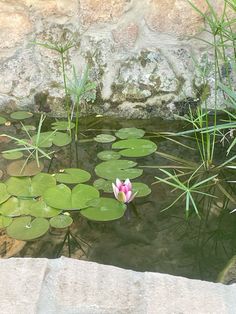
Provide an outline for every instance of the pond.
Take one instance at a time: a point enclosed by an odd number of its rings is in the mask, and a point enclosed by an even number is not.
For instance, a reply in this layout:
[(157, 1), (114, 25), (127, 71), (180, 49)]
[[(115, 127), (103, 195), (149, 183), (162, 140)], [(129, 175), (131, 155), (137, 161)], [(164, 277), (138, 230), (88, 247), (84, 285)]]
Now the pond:
[[(114, 142), (110, 142), (109, 137), (95, 142), (94, 138), (102, 134), (114, 136), (117, 130), (128, 128), (137, 128), (145, 131), (144, 139), (150, 140), (157, 146), (157, 150), (142, 157), (123, 157), (115, 161), (114, 165), (120, 160), (128, 160), (139, 163), (135, 169), (143, 169), (143, 174), (138, 178), (134, 178), (131, 182), (140, 182), (145, 184), (151, 189), (151, 193), (141, 198), (138, 192), (132, 203), (127, 204), (127, 209), (122, 217), (113, 221), (97, 221), (89, 219), (77, 210), (65, 211), (67, 217), (72, 217), (73, 221), (69, 228), (69, 236), (67, 228), (53, 228), (53, 223), (47, 232), (42, 236), (27, 242), (19, 242), (20, 250), (16, 251), (14, 256), (23, 257), (36, 257), (55, 258), (61, 255), (102, 263), (139, 271), (160, 272), (192, 278), (216, 281), (219, 273), (236, 251), (236, 215), (230, 215), (228, 208), (223, 196), (219, 194), (211, 203), (207, 215), (207, 220), (201, 219), (192, 213), (186, 219), (185, 210), (185, 204), (180, 200), (164, 211), (170, 204), (174, 202), (178, 193), (176, 189), (158, 181), (155, 177), (163, 177), (158, 168), (171, 169), (172, 161), (165, 154), (180, 158), (184, 158), (190, 162), (199, 162), (200, 157), (191, 138), (182, 138), (181, 145), (176, 140), (167, 136), (168, 132), (178, 132), (183, 130), (185, 123), (178, 121), (164, 121), (160, 119), (142, 120), (125, 120), (101, 117), (90, 117), (81, 119), (79, 127), (80, 134), (78, 143), (74, 141), (64, 146), (53, 146), (49, 149), (54, 151), (51, 160), (44, 158), (43, 172), (51, 174), (66, 174), (65, 169), (72, 168), (79, 168), (88, 172), (92, 175), (86, 183), (92, 186), (94, 181), (99, 179), (95, 167), (105, 161), (97, 156), (99, 152), (110, 151)], [(39, 115), (34, 118), (30, 117), (25, 120), (14, 119), (3, 113), (0, 116), (7, 118), (0, 127), (0, 134), (6, 134), (18, 139), (23, 139), (27, 137), (21, 123), (37, 126), (39, 122)], [(16, 162), (1, 154), (0, 158), (1, 182), (9, 181), (9, 165)], [(1, 152), (17, 147), (14, 140), (2, 135), (0, 139)], [(24, 217), (29, 217), (30, 212), (25, 212), (7, 215), (2, 203), (0, 207), (0, 213), (15, 220)], [(8, 223), (1, 221), (2, 227), (5, 223), (1, 236), (6, 246), (6, 229), (9, 235), (14, 235), (19, 225), (12, 231)], [(48, 117), (43, 123), (41, 132), (52, 132), (51, 125), (56, 120)], [(219, 146), (217, 153), (217, 160), (224, 158), (224, 150)], [(100, 191), (102, 196), (114, 199), (114, 194)], [(3, 257), (8, 253), (1, 246), (1, 253)], [(73, 188), (74, 184), (68, 183), (69, 188)], [(111, 183), (106, 189), (111, 190)], [(15, 188), (21, 190), (20, 184)], [(117, 142), (121, 138), (113, 138)], [(103, 167), (101, 171), (107, 171)]]

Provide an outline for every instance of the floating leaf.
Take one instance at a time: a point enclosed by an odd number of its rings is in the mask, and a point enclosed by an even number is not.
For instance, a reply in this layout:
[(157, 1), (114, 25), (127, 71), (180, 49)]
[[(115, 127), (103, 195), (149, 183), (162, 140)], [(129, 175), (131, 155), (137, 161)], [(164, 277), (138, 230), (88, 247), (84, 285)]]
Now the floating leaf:
[(13, 217), (30, 214), (30, 209), (33, 204), (36, 201), (32, 199), (30, 200), (25, 200), (19, 199), (15, 197), (11, 197), (5, 202), (0, 205), (0, 213), (5, 216)]
[(7, 191), (12, 195), (23, 198), (37, 197), (42, 195), (45, 190), (51, 187), (56, 186), (56, 179), (52, 176), (50, 174), (44, 173), (40, 173), (35, 176), (32, 179), (28, 177), (24, 178), (14, 177), (9, 178), (5, 183), (7, 187)]
[(109, 160), (111, 161), (106, 161), (97, 165), (95, 168), (95, 171), (98, 176), (106, 179), (114, 181), (117, 178), (124, 180), (128, 178), (133, 179), (142, 175), (143, 171), (142, 169), (132, 168), (137, 165), (137, 163), (133, 161), (127, 160)]
[(89, 185), (81, 184), (76, 185), (71, 191), (66, 185), (60, 184), (55, 187), (47, 189), (44, 194), (43, 197), (46, 203), (51, 207), (66, 210), (78, 210), (86, 207), (89, 200), (99, 197), (99, 191), (93, 187)]
[(18, 240), (25, 240), (23, 241), (32, 240), (38, 238), (42, 236), (48, 231), (49, 227), (49, 223), (47, 219), (43, 218), (36, 218), (32, 220), (31, 217), (28, 216), (24, 217), (15, 218), (11, 224), (7, 228), (7, 235), (11, 237)]
[(119, 130), (114, 134), (119, 138), (122, 139), (135, 139), (140, 138), (144, 136), (145, 132), (144, 130), (136, 128), (123, 128)]
[(137, 193), (135, 197), (143, 197), (149, 195), (151, 192), (151, 190), (146, 184), (137, 182), (132, 182), (133, 192), (134, 193), (138, 192)]
[(0, 116), (0, 125), (5, 124), (7, 120), (3, 117)]
[(55, 175), (56, 180), (61, 183), (70, 184), (75, 184), (82, 183), (88, 181), (91, 177), (91, 176), (88, 172), (81, 169), (75, 168), (67, 168), (66, 170), (65, 168), (63, 173), (59, 173)]
[(69, 125), (68, 121), (57, 121), (53, 123), (52, 124), (52, 129), (54, 130), (58, 130), (65, 131), (71, 129), (72, 129), (76, 126), (75, 125), (71, 120), (70, 125)]
[(66, 228), (70, 226), (73, 222), (73, 219), (68, 215), (59, 215), (50, 219), (50, 225), (54, 228)]
[(122, 156), (119, 153), (111, 150), (107, 150), (105, 151), (99, 152), (97, 155), (98, 158), (105, 161), (110, 160), (116, 160), (120, 158)]
[(107, 193), (112, 193), (113, 191), (112, 185), (112, 181), (109, 181), (101, 178), (96, 180), (95, 180), (93, 184), (95, 188), (99, 189), (97, 190), (102, 190)]
[(7, 217), (0, 215), (0, 228), (5, 228), (10, 225), (13, 220), (11, 217)]
[(19, 151), (13, 151), (15, 152), (10, 152), (2, 153), (3, 158), (8, 160), (12, 160), (21, 159), (19, 158), (23, 157), (23, 153)]
[(1, 204), (7, 200), (10, 196), (10, 195), (7, 190), (7, 186), (3, 183), (0, 183), (0, 204)]
[[(71, 136), (70, 138), (69, 134), (61, 132), (57, 132), (53, 131), (55, 132), (41, 132), (38, 141), (38, 147), (44, 148), (48, 148), (52, 146), (53, 144), (60, 147), (68, 145), (71, 141)], [(34, 135), (32, 138), (32, 140), (34, 145), (36, 144), (37, 136), (38, 135)]]
[(53, 208), (49, 206), (41, 199), (32, 204), (30, 211), (30, 215), (35, 217), (50, 218), (59, 215), (62, 211), (63, 210)]
[(33, 176), (41, 172), (42, 171), (44, 166), (43, 166), (42, 162), (39, 162), (39, 168), (36, 161), (34, 161), (28, 162), (25, 166), (25, 160), (18, 160), (20, 161), (15, 161), (11, 163), (7, 166), (7, 173), (11, 176), (19, 177), (24, 176)]
[(118, 152), (123, 156), (128, 157), (143, 157), (151, 154), (156, 151), (157, 147), (155, 143), (149, 140), (141, 139), (128, 139), (126, 140), (122, 140), (115, 143), (112, 146), (113, 149), (122, 149), (122, 150)]
[(88, 219), (98, 221), (108, 221), (115, 220), (121, 218), (124, 214), (126, 209), (126, 205), (114, 199), (108, 198), (99, 198), (88, 202), (89, 207), (80, 211), (81, 215), (87, 218)]
[(56, 133), (53, 138), (53, 144), (60, 147), (65, 146), (71, 143), (71, 136), (70, 138), (69, 134), (60, 132), (56, 132)]
[(23, 120), (31, 117), (34, 115), (30, 112), (24, 111), (18, 111), (14, 112), (9, 116), (13, 119), (18, 120)]
[(108, 143), (112, 142), (116, 140), (116, 137), (112, 135), (106, 134), (100, 134), (95, 137), (94, 138), (95, 141), (99, 143)]

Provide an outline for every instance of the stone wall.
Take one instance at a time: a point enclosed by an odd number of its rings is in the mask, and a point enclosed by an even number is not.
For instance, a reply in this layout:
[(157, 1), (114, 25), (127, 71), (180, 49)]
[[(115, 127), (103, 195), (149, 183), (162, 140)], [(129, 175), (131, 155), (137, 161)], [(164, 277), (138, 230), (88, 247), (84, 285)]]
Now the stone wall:
[[(87, 112), (100, 114), (142, 118), (154, 116), (170, 117), (175, 113), (182, 114), (190, 104), (194, 106), (198, 104), (202, 94), (206, 93), (192, 60), (192, 56), (204, 63), (206, 46), (192, 37), (195, 35), (206, 36), (201, 34), (204, 27), (204, 21), (191, 7), (187, 0), (60, 0), (0, 0), (0, 108), (6, 108), (27, 107), (36, 111), (47, 111), (57, 115), (64, 115), (64, 105), (60, 59), (58, 53), (33, 44), (34, 41), (43, 42), (63, 42), (73, 39), (75, 46), (67, 52), (66, 69), (69, 78), (72, 71), (72, 63), (80, 73), (88, 62), (91, 67), (91, 78), (97, 82), (97, 96), (95, 102), (86, 106)], [(193, 0), (204, 13), (207, 9), (206, 0)], [(215, 0), (214, 4), (221, 9), (223, 0)]]

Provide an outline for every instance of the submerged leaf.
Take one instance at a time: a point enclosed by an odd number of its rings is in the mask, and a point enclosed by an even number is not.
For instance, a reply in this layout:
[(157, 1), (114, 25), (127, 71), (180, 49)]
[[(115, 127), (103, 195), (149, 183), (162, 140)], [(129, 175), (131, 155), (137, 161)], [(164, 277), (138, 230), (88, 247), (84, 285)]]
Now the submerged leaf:
[(120, 159), (121, 155), (117, 152), (115, 152), (111, 150), (107, 150), (105, 151), (99, 152), (97, 155), (98, 158), (104, 161), (111, 160), (115, 160)]
[(108, 134), (100, 134), (95, 137), (94, 138), (95, 141), (99, 143), (108, 143), (112, 142), (116, 140), (116, 137), (112, 135)]
[(36, 161), (32, 161), (27, 163), (26, 162), (25, 160), (18, 160), (20, 161), (15, 161), (11, 163), (7, 166), (7, 173), (11, 176), (19, 177), (24, 176), (33, 176), (39, 173), (43, 170), (43, 166), (44, 167), (42, 162), (39, 162), (39, 167)]

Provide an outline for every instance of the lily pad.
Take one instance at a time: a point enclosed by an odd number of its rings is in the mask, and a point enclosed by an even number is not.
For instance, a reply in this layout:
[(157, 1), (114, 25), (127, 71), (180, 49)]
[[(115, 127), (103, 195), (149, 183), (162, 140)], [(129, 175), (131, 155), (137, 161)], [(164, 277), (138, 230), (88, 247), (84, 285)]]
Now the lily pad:
[[(48, 148), (52, 146), (53, 144), (60, 147), (68, 145), (71, 141), (71, 136), (70, 138), (69, 134), (61, 132), (57, 132), (53, 131), (55, 132), (41, 132), (38, 141), (38, 146), (42, 148)], [(37, 135), (34, 135), (32, 138), (33, 144), (35, 144), (37, 139)]]
[(114, 181), (117, 177), (118, 178), (122, 180), (128, 179), (126, 178), (132, 179), (136, 178), (142, 175), (143, 171), (142, 169), (133, 168), (138, 164), (136, 162), (129, 160), (109, 160), (111, 161), (106, 161), (99, 164), (95, 167), (95, 171), (98, 176), (102, 178)]
[(59, 173), (55, 175), (56, 180), (61, 183), (70, 184), (75, 184), (82, 183), (88, 181), (91, 177), (91, 176), (88, 172), (81, 169), (75, 168), (66, 168), (63, 173)]
[(115, 160), (120, 159), (121, 155), (117, 152), (111, 150), (107, 150), (105, 151), (99, 152), (97, 155), (98, 158), (104, 161), (111, 160)]
[(33, 176), (39, 173), (43, 170), (44, 167), (42, 162), (39, 162), (39, 168), (36, 161), (34, 161), (28, 162), (25, 166), (25, 160), (20, 160), (10, 163), (7, 167), (7, 173), (11, 176), (19, 177), (28, 176)]
[(95, 137), (94, 138), (95, 141), (99, 143), (108, 143), (112, 142), (116, 140), (116, 137), (112, 135), (108, 134), (100, 134)]
[(119, 130), (114, 134), (119, 138), (122, 139), (131, 139), (129, 138), (135, 139), (143, 137), (145, 133), (145, 131), (141, 129), (135, 128), (123, 128)]
[(13, 220), (13, 218), (9, 217), (7, 217), (0, 215), (0, 229), (5, 228), (9, 226)]
[(21, 159), (19, 158), (23, 157), (23, 153), (19, 151), (13, 151), (15, 152), (10, 152), (2, 153), (3, 158), (8, 160), (12, 160)]
[(36, 201), (32, 199), (30, 200), (25, 200), (19, 199), (15, 197), (11, 197), (5, 202), (0, 205), (0, 214), (5, 215), (3, 216), (15, 217), (23, 215), (27, 215), (30, 214), (30, 209), (33, 204)]
[(60, 184), (55, 187), (47, 189), (43, 196), (44, 201), (51, 207), (66, 210), (78, 210), (87, 207), (87, 202), (92, 199), (99, 197), (99, 191), (95, 188), (89, 185), (81, 184), (76, 185), (71, 191), (65, 184)]
[(53, 144), (60, 147), (65, 146), (71, 143), (71, 137), (66, 133), (58, 132), (54, 135), (53, 140)]
[(73, 222), (73, 218), (72, 220), (71, 216), (65, 215), (59, 215), (50, 219), (50, 225), (54, 228), (66, 228), (70, 226)]
[(45, 190), (51, 187), (56, 186), (56, 179), (52, 176), (50, 174), (44, 173), (40, 173), (38, 174), (32, 178), (26, 177), (27, 178), (12, 177), (8, 179), (5, 183), (7, 187), (7, 191), (12, 195), (23, 198), (28, 198), (41, 196)]
[(122, 140), (115, 143), (112, 146), (113, 149), (122, 149), (122, 150), (118, 152), (123, 156), (128, 157), (143, 157), (151, 154), (156, 151), (157, 147), (155, 143), (149, 140), (141, 139), (128, 139), (126, 140)]
[(63, 210), (53, 208), (49, 206), (41, 199), (32, 204), (30, 211), (30, 215), (35, 217), (50, 218), (59, 215), (62, 211)]
[(52, 129), (54, 130), (58, 130), (65, 131), (71, 129), (73, 129), (75, 126), (75, 122), (74, 124), (71, 120), (70, 124), (70, 126), (68, 122), (69, 121), (57, 121), (53, 123), (52, 124)]
[(5, 124), (7, 120), (3, 117), (0, 116), (0, 125), (1, 125)]
[(112, 181), (106, 180), (101, 178), (96, 180), (95, 180), (93, 184), (95, 188), (99, 189), (97, 190), (102, 190), (107, 193), (112, 193), (113, 191), (112, 185)]
[(134, 193), (138, 192), (137, 193), (135, 197), (143, 197), (149, 195), (151, 192), (151, 190), (146, 184), (137, 182), (132, 182), (133, 193)]
[(30, 112), (24, 111), (18, 111), (14, 112), (9, 116), (13, 119), (18, 120), (23, 120), (31, 117), (34, 115)]
[(3, 183), (0, 183), (0, 204), (4, 203), (8, 198), (9, 200), (10, 195), (7, 190), (7, 186)]
[(23, 241), (32, 240), (38, 238), (42, 236), (48, 231), (49, 227), (49, 223), (47, 219), (43, 218), (36, 218), (32, 220), (32, 218), (28, 216), (24, 217), (21, 217), (14, 219), (12, 223), (7, 227), (7, 234), (12, 238), (19, 240), (25, 240)]
[(126, 209), (126, 205), (114, 199), (108, 198), (100, 198), (88, 202), (89, 207), (80, 211), (81, 215), (85, 217), (90, 220), (101, 221), (110, 221), (115, 220), (121, 218), (124, 214)]

